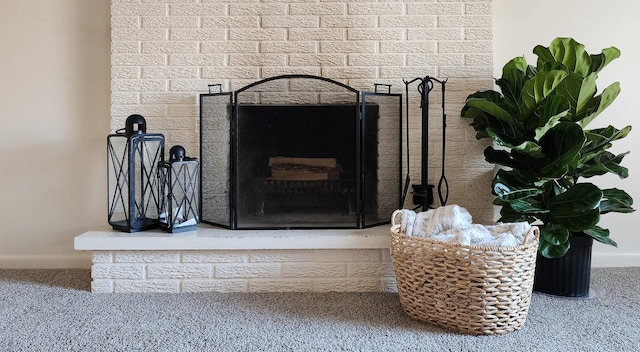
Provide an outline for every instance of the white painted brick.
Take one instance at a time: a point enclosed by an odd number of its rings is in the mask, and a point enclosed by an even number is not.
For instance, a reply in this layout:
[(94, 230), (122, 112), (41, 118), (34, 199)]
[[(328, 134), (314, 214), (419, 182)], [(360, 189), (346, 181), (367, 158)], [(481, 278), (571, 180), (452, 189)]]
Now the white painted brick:
[(401, 29), (392, 28), (388, 29), (377, 29), (373, 28), (363, 29), (357, 29), (351, 28), (347, 30), (347, 38), (350, 40), (399, 40), (404, 39), (404, 31)]
[(297, 3), (293, 3), (289, 5), (289, 13), (292, 15), (341, 15), (346, 14), (346, 6), (341, 3), (321, 3), (317, 4), (313, 3), (306, 4)]
[(261, 26), (265, 28), (317, 28), (319, 24), (318, 18), (314, 16), (266, 16), (262, 17)]
[(112, 3), (111, 10), (111, 16), (162, 16), (167, 15), (166, 6), (162, 4), (128, 4)]
[(154, 41), (165, 40), (167, 37), (167, 30), (163, 29), (148, 29), (126, 28), (112, 28), (111, 35), (113, 41), (148, 41), (146, 40)]
[(216, 264), (215, 269), (215, 278), (261, 278), (278, 277), (280, 270), (280, 264), (262, 263), (257, 264), (255, 263), (249, 263), (247, 264)]
[(144, 264), (107, 264), (97, 263), (92, 266), (92, 279), (142, 279), (145, 277), (144, 272)]
[(142, 42), (142, 53), (146, 54), (167, 53), (198, 53), (198, 45), (196, 41), (191, 42), (179, 41), (175, 42), (159, 41), (158, 42), (152, 41)]
[(142, 73), (141, 78), (145, 79), (147, 78), (151, 79), (158, 78), (196, 78), (198, 74), (198, 67), (168, 66), (163, 66), (161, 67), (146, 67), (142, 68)]
[(491, 54), (466, 54), (464, 64), (468, 66), (492, 66), (493, 62), (493, 55)]
[(380, 52), (383, 53), (433, 53), (437, 50), (435, 41), (393, 41), (385, 41), (380, 43)]
[(489, 66), (484, 66), (480, 67), (440, 67), (438, 72), (441, 77), (485, 77), (493, 73), (493, 68)]
[(261, 25), (259, 21), (260, 17), (256, 16), (217, 16), (215, 17), (206, 17), (202, 18), (202, 27), (206, 29), (213, 28), (257, 28)]
[(115, 254), (115, 262), (118, 263), (177, 263), (179, 259), (179, 252), (175, 251), (116, 251)]
[(227, 7), (223, 4), (207, 3), (203, 4), (183, 3), (185, 4), (179, 3), (181, 4), (173, 4), (169, 5), (169, 13), (172, 15), (183, 16), (217, 16), (226, 15)]
[(352, 66), (396, 66), (404, 62), (404, 55), (394, 54), (349, 54), (348, 59), (348, 64)]
[(303, 41), (312, 40), (330, 41), (333, 40), (342, 40), (346, 39), (343, 29), (337, 28), (304, 29), (292, 28), (288, 30), (288, 40), (305, 40)]
[(347, 275), (347, 266), (344, 264), (322, 263), (316, 264), (311, 263), (307, 264), (284, 264), (283, 262), (281, 269), (281, 277), (300, 277), (304, 278), (309, 277), (343, 277)]
[(312, 55), (290, 55), (289, 60), (289, 64), (293, 66), (343, 66), (346, 61), (345, 55), (339, 54), (314, 54)]
[(147, 267), (147, 275), (149, 279), (170, 279), (203, 278), (210, 278), (212, 275), (212, 267), (208, 264), (188, 264), (183, 263), (179, 264), (149, 264)]
[(142, 17), (142, 28), (194, 28), (198, 27), (198, 17), (177, 17), (179, 16), (165, 17), (154, 16), (152, 17)]
[(167, 106), (149, 106), (137, 105), (133, 106), (129, 105), (124, 105), (122, 106), (112, 106), (111, 110), (113, 126), (117, 126), (116, 130), (125, 126), (125, 121), (128, 116), (132, 114), (139, 114), (145, 117), (149, 122), (151, 117), (166, 116), (167, 114)]
[(166, 91), (167, 86), (166, 81), (162, 80), (112, 80), (111, 87), (113, 91), (138, 91), (142, 92), (155, 91)]
[(234, 28), (229, 30), (229, 39), (232, 40), (240, 40), (238, 41), (247, 40), (255, 41), (264, 40), (273, 40), (280, 41), (286, 39), (286, 30), (279, 28), (257, 29)]
[(304, 262), (312, 261), (314, 258), (314, 250), (257, 250), (249, 252), (249, 262)]
[(253, 292), (309, 292), (313, 291), (313, 280), (275, 280), (250, 280), (248, 284), (248, 290), (246, 291)]
[(407, 3), (406, 12), (415, 15), (462, 15), (464, 12), (464, 4), (460, 2), (417, 2), (413, 3)]
[(492, 41), (446, 41), (438, 43), (438, 51), (441, 53), (492, 53)]
[(432, 28), (436, 26), (436, 16), (418, 15), (400, 15), (396, 16), (379, 16), (379, 27), (384, 28), (421, 28), (421, 30), (427, 30), (427, 28)]
[(139, 20), (140, 17), (136, 16), (112, 16), (111, 19), (111, 24), (112, 28), (138, 28), (140, 23)]
[(408, 29), (407, 36), (408, 40), (413, 41), (423, 41), (458, 40), (464, 40), (464, 30), (461, 28), (434, 28), (432, 29)]
[(493, 37), (493, 31), (489, 28), (466, 28), (465, 31), (465, 35), (464, 39), (467, 40), (491, 40)]
[[(201, 71), (201, 78), (210, 78), (218, 80), (222, 80), (227, 77), (235, 77), (241, 79), (247, 79), (255, 81), (259, 76), (259, 69), (256, 67), (203, 67)], [(216, 81), (217, 84), (220, 81)]]
[(286, 63), (286, 59), (285, 55), (281, 54), (257, 54), (253, 55), (249, 54), (230, 54), (229, 57), (229, 65), (236, 66), (281, 66)]
[(136, 66), (117, 66), (111, 68), (111, 79), (135, 79), (140, 78), (140, 67)]
[(440, 27), (486, 27), (490, 28), (492, 25), (492, 16), (485, 16), (479, 15), (477, 16), (439, 16), (437, 26)]
[(338, 249), (334, 250), (329, 249), (325, 250), (315, 250), (314, 255), (316, 261), (321, 262), (375, 262), (380, 261), (381, 255), (380, 251), (375, 249)]
[(250, 41), (224, 42), (219, 42), (203, 42), (201, 45), (201, 52), (205, 54), (233, 53), (258, 53), (258, 43)]
[(207, 54), (173, 54), (169, 56), (169, 66), (215, 66), (224, 65), (226, 61), (225, 55)]
[(352, 263), (348, 264), (347, 276), (351, 277), (394, 277), (394, 272), (393, 263), (386, 263)]
[(248, 262), (248, 254), (244, 251), (183, 251), (182, 254), (182, 262), (187, 263), (244, 263)]
[(136, 54), (141, 52), (141, 46), (139, 42), (137, 41), (120, 41), (122, 42), (118, 42), (112, 43), (111, 48), (111, 52), (114, 53), (136, 53)]
[(412, 55), (407, 55), (407, 66), (431, 66), (454, 65), (464, 65), (464, 54), (422, 54), (418, 55), (413, 53)]
[(97, 279), (99, 280), (93, 280), (91, 283), (91, 292), (94, 293), (113, 293), (114, 291), (114, 285), (112, 280), (101, 280)]
[[(198, 128), (199, 116), (199, 110), (197, 106), (190, 105), (180, 106), (175, 105), (168, 108), (168, 112), (170, 116), (191, 117), (191, 119), (181, 119), (180, 123), (175, 127), (176, 129), (180, 128), (193, 130)], [(193, 155), (196, 153), (189, 153), (189, 155)]]
[(193, 293), (198, 292), (242, 292), (247, 291), (247, 282), (244, 280), (208, 280), (186, 279), (181, 281), (181, 292)]
[(314, 284), (314, 291), (319, 292), (376, 292), (381, 290), (381, 284), (380, 280), (374, 279), (361, 279), (357, 280), (347, 279), (317, 279)]
[(403, 3), (390, 3), (392, 2), (374, 3), (369, 2), (367, 3), (361, 3), (363, 4), (353, 3), (349, 4), (347, 13), (350, 15), (398, 15), (403, 13)]
[(229, 5), (229, 14), (232, 16), (263, 15), (261, 16), (278, 15), (286, 15), (286, 4), (268, 4), (263, 3), (259, 4), (240, 4), (233, 4)]
[(271, 41), (260, 43), (260, 52), (265, 53), (313, 53), (317, 52), (317, 47), (316, 43), (309, 41), (283, 41), (281, 42)]
[(95, 263), (113, 263), (113, 252), (107, 251), (93, 251), (92, 254), (92, 262)]
[(367, 28), (370, 30), (376, 25), (377, 21), (377, 16), (327, 16), (321, 18), (320, 27), (337, 28)]
[(420, 66), (416, 67), (384, 67), (380, 68), (380, 78), (395, 78), (402, 77), (406, 79), (412, 79), (418, 77), (422, 77), (429, 76), (436, 77), (436, 67), (432, 66)]
[(320, 45), (320, 52), (325, 53), (375, 53), (376, 51), (377, 43), (373, 41), (359, 41), (355, 42), (351, 41), (321, 41), (319, 47)]
[(226, 34), (226, 30), (222, 29), (213, 29), (209, 28), (205, 29), (178, 29), (174, 28), (169, 30), (169, 39), (177, 41), (221, 41), (225, 39)]
[(491, 15), (492, 13), (492, 6), (491, 2), (477, 2), (475, 3), (466, 3), (465, 6), (465, 14), (474, 15)]
[(134, 280), (116, 280), (115, 285), (114, 292), (119, 293), (179, 293), (179, 281), (175, 280), (146, 280), (142, 281)]
[(197, 104), (197, 98), (195, 94), (189, 93), (185, 93), (170, 92), (166, 93), (141, 93), (141, 103), (144, 104)]
[(155, 65), (159, 66), (165, 64), (165, 59), (164, 55), (154, 54), (121, 54), (115, 53), (111, 55), (111, 62), (112, 66), (153, 66)]

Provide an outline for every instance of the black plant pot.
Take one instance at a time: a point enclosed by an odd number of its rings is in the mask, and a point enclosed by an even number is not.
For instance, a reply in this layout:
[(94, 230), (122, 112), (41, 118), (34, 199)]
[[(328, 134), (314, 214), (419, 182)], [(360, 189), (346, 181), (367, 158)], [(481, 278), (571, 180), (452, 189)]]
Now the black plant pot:
[(588, 297), (589, 295), (593, 238), (582, 234), (578, 234), (572, 233), (570, 239), (570, 248), (565, 256), (558, 258), (547, 258), (538, 254), (534, 282), (534, 291), (558, 296), (569, 297)]

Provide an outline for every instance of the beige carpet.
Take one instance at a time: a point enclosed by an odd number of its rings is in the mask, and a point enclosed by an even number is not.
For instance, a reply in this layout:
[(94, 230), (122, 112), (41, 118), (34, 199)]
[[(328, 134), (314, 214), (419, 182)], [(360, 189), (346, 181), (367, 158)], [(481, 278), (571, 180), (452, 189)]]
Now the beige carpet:
[(396, 293), (303, 293), (235, 294), (224, 293), (176, 294), (93, 294), (89, 292), (90, 274), (88, 270), (0, 270), (0, 351), (637, 351), (640, 340), (640, 268), (601, 268), (592, 270), (592, 296), (587, 299), (570, 299), (534, 294), (527, 321), (521, 330), (500, 336), (471, 336), (458, 334), (412, 320), (403, 312)]

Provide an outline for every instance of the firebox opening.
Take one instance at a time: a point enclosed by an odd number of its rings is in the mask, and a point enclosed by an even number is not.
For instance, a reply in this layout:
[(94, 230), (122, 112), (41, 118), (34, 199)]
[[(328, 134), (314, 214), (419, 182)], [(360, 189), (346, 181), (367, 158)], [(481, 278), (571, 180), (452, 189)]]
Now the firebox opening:
[[(317, 226), (321, 224), (350, 227), (357, 226), (356, 205), (356, 175), (358, 171), (358, 142), (356, 137), (360, 126), (356, 104), (312, 105), (239, 105), (238, 110), (237, 158), (238, 196), (238, 226), (257, 227), (265, 226), (294, 227)], [(377, 116), (377, 111), (370, 111), (371, 116)], [(372, 151), (375, 156), (375, 144)], [(374, 109), (373, 105), (366, 109)]]

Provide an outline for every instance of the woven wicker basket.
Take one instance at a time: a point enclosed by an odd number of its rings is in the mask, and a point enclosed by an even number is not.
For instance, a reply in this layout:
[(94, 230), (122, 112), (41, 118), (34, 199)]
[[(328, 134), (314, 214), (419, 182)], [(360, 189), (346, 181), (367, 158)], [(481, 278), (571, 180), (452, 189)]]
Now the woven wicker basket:
[(391, 247), (400, 301), (405, 312), (413, 318), (462, 333), (481, 335), (504, 334), (521, 328), (526, 319), (531, 299), (539, 234), (539, 229), (533, 226), (527, 236), (530, 240), (526, 243), (516, 247), (487, 247), (463, 245), (406, 235), (399, 233), (399, 225), (391, 227)]

